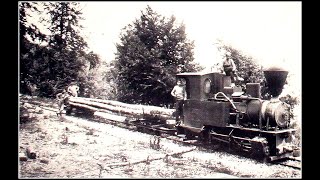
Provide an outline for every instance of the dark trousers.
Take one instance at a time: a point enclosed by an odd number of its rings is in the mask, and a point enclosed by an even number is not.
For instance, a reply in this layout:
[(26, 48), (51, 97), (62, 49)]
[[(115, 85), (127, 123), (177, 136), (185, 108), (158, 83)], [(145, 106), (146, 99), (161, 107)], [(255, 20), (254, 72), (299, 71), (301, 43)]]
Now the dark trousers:
[(183, 118), (183, 112), (184, 100), (176, 100), (175, 109), (176, 107), (176, 120), (177, 122), (180, 121), (181, 118)]
[(225, 70), (226, 76), (230, 76), (231, 78), (231, 82), (234, 83), (235, 83), (236, 79), (234, 78), (238, 76), (237, 75), (235, 71), (234, 71), (230, 68), (225, 68)]

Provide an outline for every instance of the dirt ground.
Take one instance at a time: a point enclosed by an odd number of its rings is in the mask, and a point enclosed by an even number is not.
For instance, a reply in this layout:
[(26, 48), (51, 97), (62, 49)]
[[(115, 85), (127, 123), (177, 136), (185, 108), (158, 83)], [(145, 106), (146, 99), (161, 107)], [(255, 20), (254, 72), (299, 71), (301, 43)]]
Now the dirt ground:
[[(91, 120), (69, 116), (60, 119), (56, 114), (57, 107), (53, 101), (42, 102), (47, 107), (31, 104), (35, 101), (30, 97), (25, 97), (29, 103), (22, 103), (19, 105), (27, 108), (19, 116), (29, 115), (26, 122), (19, 124), (19, 153), (25, 154), (27, 148), (31, 148), (36, 154), (36, 159), (20, 160), (18, 169), (19, 173), (19, 178), (249, 178), (301, 178), (301, 171), (278, 165), (264, 164), (254, 160), (229, 154), (224, 152), (217, 152), (206, 150), (202, 150), (194, 147), (181, 144), (168, 139), (133, 131), (108, 124), (96, 122)], [(186, 151), (191, 149), (195, 150), (173, 156), (165, 156), (171, 153)]]

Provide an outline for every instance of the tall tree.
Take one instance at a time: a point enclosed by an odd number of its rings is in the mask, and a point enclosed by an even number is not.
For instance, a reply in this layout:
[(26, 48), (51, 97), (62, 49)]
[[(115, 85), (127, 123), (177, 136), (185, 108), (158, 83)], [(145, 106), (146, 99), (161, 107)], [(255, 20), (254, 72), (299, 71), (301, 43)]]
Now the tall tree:
[(141, 16), (132, 23), (125, 27), (120, 35), (121, 43), (116, 44), (117, 49), (115, 67), (118, 71), (117, 81), (118, 87), (118, 100), (130, 103), (139, 103), (156, 105), (172, 103), (173, 100), (170, 93), (175, 83), (175, 75), (180, 72), (195, 71), (201, 69), (199, 65), (193, 62), (193, 52), (194, 44), (187, 39), (184, 24), (176, 25), (174, 15), (168, 19), (158, 14), (148, 6), (145, 11), (141, 11)]
[[(36, 84), (39, 90), (40, 96), (54, 97), (56, 93), (66, 87), (72, 81), (77, 81), (80, 86), (80, 90), (92, 85), (87, 76), (89, 71), (99, 65), (101, 59), (93, 52), (87, 53), (87, 44), (80, 35), (80, 31), (82, 27), (79, 22), (83, 19), (79, 4), (74, 2), (46, 2), (40, 3), (32, 2), (23, 2), (19, 4), (20, 40), (20, 88), (20, 92), (25, 94), (31, 85)], [(49, 26), (49, 35), (42, 34), (37, 27), (29, 22), (27, 16), (33, 16), (32, 12), (36, 12), (40, 13), (37, 8), (43, 9), (42, 14), (39, 19), (39, 23), (45, 26)], [(39, 42), (45, 41), (47, 45), (40, 45)]]
[(82, 13), (80, 9), (79, 3), (75, 2), (55, 2), (53, 3), (49, 3), (46, 8), (48, 11), (51, 18), (49, 21), (51, 25), (49, 29), (52, 35), (49, 42), (51, 46), (59, 49), (63, 49), (71, 51), (75, 51), (83, 55), (86, 48), (87, 48), (87, 44), (84, 40), (79, 34), (79, 30), (81, 30), (82, 26), (79, 22), (79, 20), (83, 20)]
[(47, 81), (43, 81), (43, 91), (48, 90), (54, 94), (61, 89), (66, 86), (72, 81), (79, 81), (82, 85), (85, 78), (81, 78), (80, 74), (84, 69), (87, 59), (88, 55), (86, 53), (87, 44), (84, 40), (79, 34), (79, 32), (82, 27), (79, 23), (79, 20), (84, 19), (81, 17), (82, 13), (79, 9), (79, 3), (73, 2), (50, 2), (48, 3), (44, 3), (45, 9), (51, 17), (46, 21), (51, 24), (49, 29), (50, 31), (48, 50), (53, 52), (51, 52), (48, 57), (48, 72)]
[(33, 56), (35, 53), (40, 47), (32, 42), (36, 40), (41, 41), (45, 41), (46, 35), (41, 32), (37, 26), (32, 23), (28, 22), (28, 16), (32, 16), (33, 13), (40, 13), (37, 7), (37, 2), (20, 2), (18, 8), (19, 6), (19, 48), (20, 58), (19, 56), (20, 64), (20, 92), (23, 93), (29, 93), (29, 88), (31, 84), (35, 84), (36, 77), (35, 64), (33, 60)]
[(35, 40), (39, 40), (41, 41), (45, 40), (46, 36), (46, 35), (41, 32), (37, 26), (32, 23), (28, 22), (27, 17), (29, 16), (33, 16), (30, 14), (35, 13), (40, 13), (40, 12), (37, 7), (38, 3), (36, 2), (20, 2), (19, 5), (19, 31), (20, 45), (20, 49), (21, 55), (23, 55), (31, 49), (27, 48), (29, 47), (31, 42)]

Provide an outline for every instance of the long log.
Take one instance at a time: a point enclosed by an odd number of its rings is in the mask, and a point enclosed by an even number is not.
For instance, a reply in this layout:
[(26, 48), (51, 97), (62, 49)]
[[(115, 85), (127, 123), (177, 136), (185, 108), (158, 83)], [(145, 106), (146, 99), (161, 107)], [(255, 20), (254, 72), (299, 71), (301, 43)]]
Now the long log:
[(133, 109), (130, 108), (131, 105), (128, 106), (128, 108), (121, 107), (109, 105), (107, 104), (90, 101), (87, 100), (83, 98), (70, 98), (69, 100), (69, 104), (76, 107), (81, 107), (89, 109), (95, 111), (103, 111), (105, 110), (113, 112), (119, 115), (124, 115), (122, 114), (129, 115), (135, 117), (142, 117), (146, 116), (155, 118), (163, 120), (170, 119), (172, 118), (172, 114), (174, 110), (169, 114), (168, 112), (156, 111), (146, 111), (142, 108), (141, 110)]
[(99, 109), (105, 109), (109, 110), (113, 112), (121, 113), (132, 114), (140, 115), (144, 113), (143, 112), (138, 110), (128, 109), (123, 108), (109, 105), (101, 103), (89, 101), (85, 101), (87, 100), (76, 98), (78, 99), (72, 98), (70, 98), (69, 102), (73, 103), (74, 106), (78, 106), (82, 104), (86, 105)]
[(84, 108), (95, 112), (97, 111), (109, 113), (113, 113), (114, 112), (105, 109), (93, 107), (93, 106), (88, 105), (74, 102), (69, 102), (69, 105), (76, 107)]
[(121, 122), (125, 122), (127, 118), (128, 117), (116, 115), (108, 113), (100, 112), (101, 111), (96, 111), (94, 114), (94, 115), (96, 118), (105, 119), (116, 121)]
[(133, 109), (140, 110), (142, 109), (142, 105), (130, 104), (125, 103), (117, 101), (109, 100), (100, 99), (88, 98), (83, 98), (83, 99), (94, 102), (97, 102), (110, 105), (118, 107), (121, 107)]
[(94, 111), (107, 112), (107, 113), (116, 114), (126, 114), (137, 115), (137, 116), (141, 114), (142, 113), (133, 112), (128, 110), (126, 111), (121, 110), (123, 109), (119, 109), (116, 107), (101, 105), (94, 103), (85, 103), (73, 102), (69, 102), (70, 105), (77, 107), (79, 107), (87, 109)]
[(90, 101), (92, 102), (96, 102), (113, 106), (120, 108), (131, 109), (141, 111), (143, 111), (148, 114), (151, 113), (158, 113), (163, 114), (170, 115), (176, 110), (172, 109), (169, 109), (157, 106), (144, 105), (136, 104), (129, 104), (117, 101), (108, 100), (98, 99), (89, 98), (77, 97), (73, 97), (72, 96), (71, 101), (75, 101), (79, 100), (82, 102), (86, 101), (86, 102)]
[(150, 163), (152, 161), (163, 159), (169, 156), (171, 156), (180, 155), (185, 153), (190, 152), (196, 149), (195, 146), (194, 148), (187, 150), (179, 152), (170, 153), (160, 157), (153, 158), (149, 158), (149, 157), (148, 155), (147, 159), (142, 160), (133, 162), (118, 163), (110, 164), (106, 165), (106, 167), (115, 167), (131, 165), (142, 163)]
[[(169, 109), (157, 106), (146, 105), (136, 104), (130, 104), (117, 101), (109, 100), (100, 99), (88, 98), (84, 98), (84, 99), (95, 102), (98, 102), (115, 106), (120, 107), (134, 109), (139, 110), (143, 109), (153, 111), (159, 111), (163, 113), (164, 114), (171, 114), (173, 110), (174, 109)], [(80, 98), (82, 98), (81, 96)]]
[(134, 114), (130, 115), (122, 116), (124, 115), (119, 115), (119, 113), (113, 112), (109, 110), (106, 109), (96, 108), (89, 105), (76, 103), (72, 102), (69, 102), (69, 104), (75, 107), (78, 107), (86, 109), (93, 111), (93, 116), (96, 117), (104, 119), (114, 120), (119, 121), (125, 121), (122, 119), (131, 118), (142, 118)]

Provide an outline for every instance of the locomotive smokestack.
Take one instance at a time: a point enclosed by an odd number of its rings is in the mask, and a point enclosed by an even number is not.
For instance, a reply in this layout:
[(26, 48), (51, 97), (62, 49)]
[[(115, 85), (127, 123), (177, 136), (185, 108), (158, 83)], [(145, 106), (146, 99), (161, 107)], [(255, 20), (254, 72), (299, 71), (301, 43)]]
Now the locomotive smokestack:
[(272, 96), (273, 97), (277, 97), (281, 94), (284, 84), (285, 84), (288, 73), (289, 72), (279, 67), (271, 67), (264, 70), (264, 74), (266, 79), (268, 88)]

